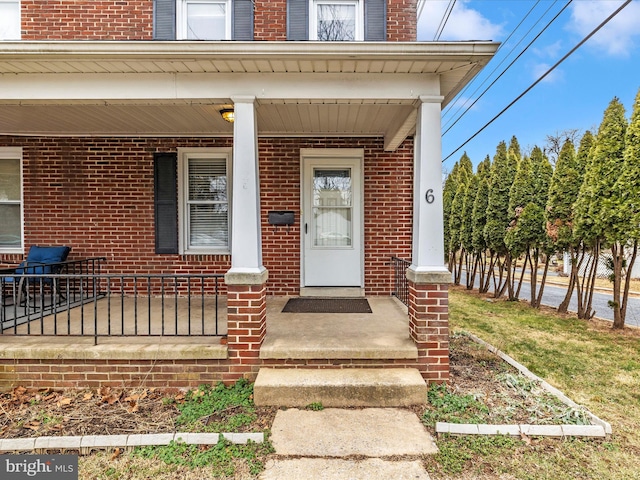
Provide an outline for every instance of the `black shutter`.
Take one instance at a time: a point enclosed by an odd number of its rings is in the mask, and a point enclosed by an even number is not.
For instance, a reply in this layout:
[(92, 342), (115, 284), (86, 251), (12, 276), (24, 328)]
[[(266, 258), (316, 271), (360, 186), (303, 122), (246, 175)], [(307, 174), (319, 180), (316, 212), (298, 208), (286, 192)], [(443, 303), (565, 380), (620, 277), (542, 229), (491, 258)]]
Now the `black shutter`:
[(155, 40), (176, 40), (176, 0), (154, 0), (154, 29), (153, 36)]
[(309, 0), (288, 0), (287, 5), (287, 39), (294, 41), (309, 40)]
[(386, 41), (386, 0), (364, 0), (364, 10), (365, 24), (364, 41)]
[(233, 0), (233, 25), (232, 40), (241, 41), (254, 41), (254, 21), (253, 0)]
[(156, 153), (154, 156), (154, 198), (155, 220), (155, 252), (159, 254), (178, 254), (178, 227), (177, 194), (177, 153)]

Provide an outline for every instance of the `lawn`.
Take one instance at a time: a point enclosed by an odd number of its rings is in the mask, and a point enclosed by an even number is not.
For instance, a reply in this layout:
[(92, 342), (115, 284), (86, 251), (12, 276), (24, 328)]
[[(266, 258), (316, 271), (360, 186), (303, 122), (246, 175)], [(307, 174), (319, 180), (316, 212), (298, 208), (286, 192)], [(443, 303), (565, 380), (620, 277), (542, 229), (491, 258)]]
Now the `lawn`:
[(457, 289), (452, 289), (450, 297), (450, 320), (452, 331), (467, 331), (475, 334), (502, 350), (597, 415), (612, 424), (613, 435), (605, 440), (557, 439), (526, 439), (451, 437), (438, 439), (441, 454), (427, 460), (432, 479), (474, 478), (573, 479), (640, 479), (640, 330), (628, 328), (623, 332), (613, 332), (607, 322), (579, 320), (570, 315), (560, 316), (550, 309), (540, 312), (530, 309), (527, 304), (489, 299)]

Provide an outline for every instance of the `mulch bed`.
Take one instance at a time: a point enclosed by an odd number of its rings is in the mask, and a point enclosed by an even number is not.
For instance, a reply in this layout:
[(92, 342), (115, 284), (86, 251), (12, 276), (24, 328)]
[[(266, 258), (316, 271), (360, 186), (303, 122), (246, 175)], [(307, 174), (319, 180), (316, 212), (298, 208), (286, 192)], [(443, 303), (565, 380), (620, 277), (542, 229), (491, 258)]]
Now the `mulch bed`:
[[(71, 435), (100, 435), (162, 433), (174, 432), (181, 429), (175, 422), (180, 413), (177, 407), (184, 399), (184, 393), (169, 392), (158, 389), (144, 389), (128, 390), (105, 387), (93, 390), (53, 389), (30, 390), (23, 387), (16, 387), (12, 391), (0, 394), (0, 438)], [(557, 410), (548, 410), (547, 406), (556, 403), (548, 394), (534, 390), (527, 392), (497, 378), (502, 374), (517, 375), (517, 371), (496, 356), (463, 335), (451, 335), (451, 378), (448, 390), (458, 395), (472, 395), (487, 406), (490, 411), (486, 423), (562, 423)], [(239, 430), (242, 432), (262, 431), (271, 427), (277, 408), (257, 408), (255, 421)], [(425, 409), (415, 408), (417, 414)]]

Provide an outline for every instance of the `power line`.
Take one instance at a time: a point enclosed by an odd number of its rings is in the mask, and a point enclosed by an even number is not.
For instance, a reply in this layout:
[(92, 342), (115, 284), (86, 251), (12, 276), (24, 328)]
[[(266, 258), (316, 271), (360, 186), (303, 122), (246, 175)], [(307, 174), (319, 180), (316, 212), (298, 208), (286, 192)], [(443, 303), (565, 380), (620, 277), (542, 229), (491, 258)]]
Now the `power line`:
[(442, 135), (443, 136), (455, 126), (462, 118), (488, 91), (516, 62), (537, 40), (565, 10), (572, 2), (574, 0), (569, 0), (564, 6), (547, 24), (512, 61), (489, 86), (485, 88), (485, 89), (446, 130)]
[(456, 0), (450, 0), (448, 5), (442, 18), (434, 37), (434, 41), (438, 41), (442, 33), (455, 5)]
[(442, 161), (443, 163), (466, 145), (490, 125), (505, 112), (537, 85), (579, 48), (585, 43), (612, 19), (633, 0), (626, 0), (624, 4), (623, 4), (593, 30), (574, 47), (532, 84), (489, 121), (480, 129), (445, 158)]
[[(542, 19), (553, 5), (555, 2), (550, 5), (550, 6), (526, 33), (522, 38), (504, 57), (485, 78), (470, 96), (469, 101), (476, 93), (488, 80), (493, 74), (506, 60), (509, 56), (518, 46), (531, 31)], [(498, 48), (495, 55), (498, 55), (508, 43), (511, 38), (522, 25), (541, 1), (542, 0), (537, 0), (536, 2), (526, 14), (515, 28), (511, 32), (501, 44)], [(463, 97), (466, 91), (470, 89), (472, 84), (478, 80), (477, 75), (472, 81), (468, 83), (458, 95), (458, 97)], [(442, 114), (443, 120), (455, 106), (455, 101), (446, 107)], [(455, 115), (465, 106), (467, 102), (462, 105), (458, 106), (457, 110), (452, 114)]]

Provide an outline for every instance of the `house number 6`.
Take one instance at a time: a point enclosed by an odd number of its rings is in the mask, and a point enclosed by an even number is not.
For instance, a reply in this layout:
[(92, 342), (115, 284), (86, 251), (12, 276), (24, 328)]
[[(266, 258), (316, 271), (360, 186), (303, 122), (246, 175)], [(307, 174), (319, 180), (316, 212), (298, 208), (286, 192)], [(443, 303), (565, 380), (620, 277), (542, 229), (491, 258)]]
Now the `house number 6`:
[(435, 200), (433, 192), (433, 189), (428, 189), (426, 192), (426, 201), (428, 204), (432, 204)]

